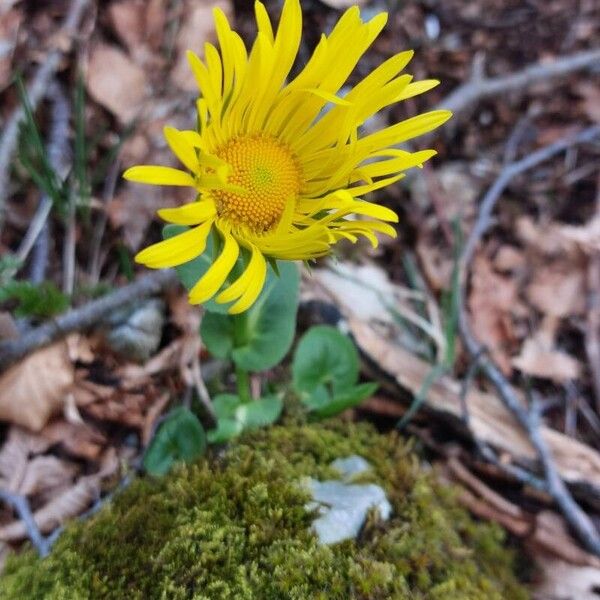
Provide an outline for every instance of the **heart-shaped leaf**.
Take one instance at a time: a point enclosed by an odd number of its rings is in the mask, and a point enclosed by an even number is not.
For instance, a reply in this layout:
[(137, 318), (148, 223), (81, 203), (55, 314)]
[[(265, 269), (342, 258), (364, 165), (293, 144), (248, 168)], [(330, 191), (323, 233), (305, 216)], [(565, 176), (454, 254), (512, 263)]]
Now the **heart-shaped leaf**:
[(182, 460), (188, 462), (194, 461), (206, 451), (206, 436), (204, 430), (197, 417), (188, 408), (180, 407), (171, 411), (160, 426), (149, 447), (143, 460), (144, 468), (151, 474), (160, 476), (165, 475), (176, 461)]
[(358, 380), (359, 365), (358, 352), (350, 339), (335, 328), (330, 326), (323, 325), (313, 327), (302, 337), (296, 349), (292, 365), (292, 381), (294, 389), (302, 396), (312, 395), (320, 386), (328, 386), (334, 396), (340, 392), (352, 388)]
[(334, 416), (344, 411), (357, 405), (365, 399), (372, 395), (378, 387), (376, 383), (363, 383), (343, 392), (333, 398), (317, 407), (311, 409), (311, 414), (315, 417), (322, 419)]
[(283, 406), (281, 398), (274, 396), (267, 396), (257, 400), (239, 405), (236, 410), (236, 418), (242, 425), (244, 430), (258, 428), (270, 425), (278, 419), (281, 413)]
[(289, 350), (294, 338), (298, 305), (299, 275), (296, 265), (290, 262), (279, 264), (279, 277), (270, 270), (264, 288), (255, 304), (247, 311), (238, 315), (227, 315), (210, 312), (204, 315), (201, 327), (201, 336), (208, 350), (215, 356), (221, 358), (229, 357), (241, 368), (247, 371), (260, 371), (268, 369), (278, 364)]

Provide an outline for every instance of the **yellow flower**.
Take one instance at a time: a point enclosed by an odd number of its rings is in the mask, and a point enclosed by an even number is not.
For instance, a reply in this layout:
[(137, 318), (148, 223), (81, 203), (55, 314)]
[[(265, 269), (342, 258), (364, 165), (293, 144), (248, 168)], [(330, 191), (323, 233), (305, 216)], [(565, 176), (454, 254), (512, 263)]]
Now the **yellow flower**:
[[(435, 154), (433, 149), (410, 153), (394, 146), (438, 127), (452, 115), (447, 111), (430, 111), (361, 137), (359, 127), (380, 109), (433, 88), (437, 80), (412, 81), (412, 76), (400, 73), (414, 54), (409, 50), (389, 58), (342, 97), (339, 92), (359, 60), (384, 27), (388, 16), (384, 12), (363, 24), (358, 7), (348, 9), (328, 36), (323, 34), (311, 58), (299, 74), (286, 83), (300, 45), (302, 22), (299, 0), (285, 0), (276, 35), (262, 2), (254, 4), (259, 33), (248, 55), (241, 37), (232, 30), (222, 10), (214, 12), (220, 51), (207, 42), (204, 61), (190, 51), (187, 56), (200, 91), (197, 130), (180, 131), (167, 126), (163, 132), (171, 149), (188, 171), (162, 166), (136, 166), (125, 171), (124, 178), (145, 184), (187, 186), (197, 191), (196, 201), (179, 207), (158, 210), (159, 217), (170, 223), (191, 226), (189, 230), (142, 250), (135, 260), (151, 268), (173, 267), (194, 259), (205, 251), (209, 234), (213, 231), (220, 237), (220, 254), (188, 294), (190, 302), (197, 305), (216, 295), (216, 302), (232, 303), (229, 313), (243, 312), (254, 303), (264, 286), (268, 259), (309, 260), (328, 254), (332, 245), (342, 238), (355, 242), (362, 235), (377, 246), (376, 232), (396, 236), (395, 229), (388, 223), (397, 221), (397, 215), (390, 209), (361, 199), (363, 195), (398, 181), (406, 169), (421, 165)], [(243, 248), (247, 249), (244, 272), (230, 284), (225, 283)]]

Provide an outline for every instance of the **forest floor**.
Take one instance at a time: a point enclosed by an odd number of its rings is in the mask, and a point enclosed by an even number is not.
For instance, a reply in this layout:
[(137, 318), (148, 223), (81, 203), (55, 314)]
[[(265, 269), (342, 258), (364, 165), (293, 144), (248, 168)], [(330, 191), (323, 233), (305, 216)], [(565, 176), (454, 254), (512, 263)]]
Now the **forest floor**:
[[(537, 598), (594, 598), (600, 585), (600, 299), (600, 5), (594, 0), (410, 0), (361, 2), (365, 20), (384, 10), (389, 13), (388, 25), (347, 82), (351, 85), (402, 48), (416, 50), (408, 70), (416, 79), (437, 78), (440, 86), (381, 113), (365, 127), (375, 129), (437, 107), (454, 110), (454, 117), (440, 130), (415, 143), (415, 148), (435, 148), (439, 154), (423, 169), (375, 196), (400, 214), (397, 240), (383, 240), (377, 249), (341, 245), (336, 265), (326, 261), (303, 279), (300, 325), (326, 320), (325, 309), (333, 304), (345, 319), (364, 360), (364, 372), (381, 384), (380, 391), (345, 417), (372, 420), (384, 431), (401, 424), (421, 441), (424, 459), (436, 465), (441, 476), (462, 486), (462, 503), (478, 517), (499, 522), (537, 565), (531, 583)], [(225, 10), (248, 45), (255, 32), (251, 2), (224, 0), (3, 0), (0, 10), (0, 365), (8, 368), (0, 377), (0, 525), (0, 558), (28, 537), (45, 552), (66, 521), (87, 511), (120, 483), (126, 465), (134, 469), (169, 405), (211, 389), (211, 379), (230, 377), (202, 348), (198, 333), (199, 316), (169, 273), (143, 279), (132, 258), (140, 248), (161, 238), (156, 209), (189, 201), (186, 191), (134, 185), (121, 179), (122, 170), (134, 164), (173, 164), (162, 134), (163, 126), (193, 127), (196, 87), (184, 54), (215, 38), (211, 12), (216, 5)], [(322, 31), (328, 31), (350, 3), (343, 0), (303, 0), (304, 36), (298, 57), (305, 62)], [(56, 181), (31, 177), (46, 155)], [(22, 79), (34, 119), (25, 118), (15, 75)], [(277, 16), (280, 2), (267, 1), (269, 13)], [(72, 194), (60, 194), (64, 180)]]

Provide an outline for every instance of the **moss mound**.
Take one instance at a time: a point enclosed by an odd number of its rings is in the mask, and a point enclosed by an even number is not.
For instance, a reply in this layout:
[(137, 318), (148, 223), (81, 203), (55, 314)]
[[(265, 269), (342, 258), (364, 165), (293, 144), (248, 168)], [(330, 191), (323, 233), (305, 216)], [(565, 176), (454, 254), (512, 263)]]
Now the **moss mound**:
[[(10, 559), (0, 583), (0, 598), (129, 599), (351, 599), (519, 599), (528, 597), (513, 575), (511, 553), (502, 546), (502, 533), (497, 527), (475, 523), (453, 500), (450, 492), (433, 484), (431, 477), (421, 472), (409, 446), (397, 436), (380, 436), (366, 425), (276, 427), (249, 435), (222, 455), (179, 470), (161, 480), (139, 479), (90, 520), (69, 526), (48, 558), (39, 561), (31, 551)], [(309, 476), (321, 479), (336, 476), (328, 466), (332, 460), (352, 454), (364, 455), (374, 468), (367, 478), (385, 488), (395, 513), (386, 524), (371, 518), (358, 540), (329, 547), (320, 546), (308, 529), (314, 516), (305, 509), (307, 494), (296, 484), (301, 477)]]

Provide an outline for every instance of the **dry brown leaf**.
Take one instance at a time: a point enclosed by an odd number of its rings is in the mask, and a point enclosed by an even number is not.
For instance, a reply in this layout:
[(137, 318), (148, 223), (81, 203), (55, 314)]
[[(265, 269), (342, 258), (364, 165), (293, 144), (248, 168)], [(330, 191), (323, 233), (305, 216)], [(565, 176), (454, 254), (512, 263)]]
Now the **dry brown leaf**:
[(584, 78), (583, 80), (576, 85), (576, 91), (582, 99), (582, 105), (585, 112), (590, 119), (596, 123), (600, 123), (600, 89), (597, 84)]
[(153, 51), (159, 51), (165, 29), (166, 15), (166, 3), (162, 0), (122, 0), (111, 4), (108, 9), (108, 14), (114, 31), (127, 48), (130, 54), (137, 63), (147, 68), (160, 63), (160, 54)]
[(600, 216), (596, 216), (585, 225), (581, 226), (564, 226), (560, 228), (560, 232), (563, 237), (569, 241), (575, 243), (584, 252), (589, 254), (597, 252), (600, 252)]
[(516, 224), (516, 233), (521, 242), (531, 249), (544, 255), (550, 256), (563, 255), (565, 248), (564, 241), (559, 234), (560, 226), (554, 223), (546, 224), (542, 225), (537, 223), (530, 217), (526, 216), (522, 216), (517, 219)]
[(147, 80), (144, 71), (139, 67), (123, 52), (116, 47), (108, 44), (99, 43), (91, 51), (88, 68), (86, 85), (89, 93), (93, 99), (113, 114), (123, 123), (128, 123), (137, 115), (146, 96), (147, 90)]
[(2, 311), (0, 314), (0, 340), (6, 340), (17, 339), (19, 336), (19, 332), (15, 320), (9, 312)]
[(512, 246), (506, 245), (502, 245), (498, 250), (494, 258), (494, 268), (500, 272), (517, 272), (523, 270), (526, 265), (526, 260), (523, 252)]
[(44, 452), (50, 447), (51, 443), (38, 434), (34, 434), (18, 426), (12, 426), (9, 430), (6, 440), (0, 451), (0, 487), (12, 491), (17, 490), (21, 484), (30, 456)]
[[(425, 404), (430, 409), (459, 419), (463, 418), (465, 404), (469, 410), (472, 433), (482, 441), (490, 444), (519, 464), (527, 464), (536, 459), (536, 454), (528, 438), (496, 395), (483, 391), (472, 385), (463, 401), (461, 382), (449, 377), (440, 377), (430, 388)], [(397, 386), (415, 395), (419, 394), (431, 375), (431, 365), (397, 343), (398, 332), (393, 328), (383, 334), (375, 321), (359, 319), (354, 314), (352, 300), (339, 293), (337, 287), (326, 287), (323, 279), (314, 283), (313, 295), (326, 301), (332, 301), (341, 310), (348, 321), (350, 331), (357, 345), (370, 362), (396, 380), (396, 385), (392, 389), (397, 392)], [(594, 449), (579, 441), (542, 425), (541, 432), (555, 460), (556, 465), (561, 475), (567, 482), (585, 485), (600, 485), (600, 454)]]
[(536, 553), (535, 561), (539, 569), (538, 577), (542, 578), (534, 587), (533, 596), (535, 600), (597, 600), (600, 587), (600, 568), (587, 566), (578, 566), (551, 556)]
[(426, 235), (420, 235), (417, 242), (416, 251), (418, 257), (425, 277), (432, 290), (437, 293), (449, 288), (453, 269), (453, 261), (450, 255), (434, 245), (432, 241), (428, 239)]
[(78, 470), (77, 466), (54, 456), (37, 456), (28, 463), (22, 480), (16, 492), (26, 496), (32, 496), (42, 492), (46, 493), (54, 488), (58, 488), (71, 483)]
[[(123, 185), (121, 193), (107, 203), (106, 209), (109, 220), (114, 229), (121, 229), (121, 235), (124, 241), (132, 251), (138, 250), (144, 239), (148, 228), (155, 216), (157, 210), (162, 207), (167, 207), (171, 204), (170, 200), (159, 187), (134, 185), (128, 182)], [(160, 164), (160, 160), (155, 163)]]
[[(97, 475), (82, 477), (74, 486), (55, 498), (43, 507), (34, 513), (34, 520), (42, 533), (47, 533), (64, 523), (68, 519), (79, 514), (89, 506), (91, 502), (99, 497), (101, 478)], [(0, 528), (0, 540), (7, 542), (22, 540), (27, 537), (27, 530), (25, 524), (20, 520), (16, 520)]]
[[(102, 480), (115, 474), (120, 466), (115, 449), (109, 449), (101, 461), (101, 468), (98, 473), (80, 478), (76, 484), (56, 497), (34, 513), (33, 517), (42, 534), (50, 532), (70, 518), (81, 514), (95, 500), (99, 498)], [(0, 541), (8, 542), (25, 539), (27, 535), (27, 530), (23, 522), (18, 519), (0, 528)]]
[(18, 34), (23, 18), (23, 12), (18, 8), (16, 8), (5, 11), (0, 6), (0, 89), (4, 88), (9, 83), (13, 73), (12, 63), (15, 46), (17, 42)]
[(519, 355), (512, 359), (512, 364), (522, 372), (531, 376), (549, 379), (559, 383), (578, 378), (581, 373), (581, 365), (576, 359), (566, 353), (552, 347), (544, 336), (537, 335), (525, 340)]
[(223, 10), (229, 18), (232, 14), (232, 6), (230, 0), (207, 0), (200, 2), (193, 0), (186, 0), (183, 5), (183, 12), (181, 20), (181, 27), (176, 37), (177, 58), (171, 76), (174, 83), (182, 90), (193, 91), (197, 90), (197, 85), (189, 67), (185, 53), (190, 50), (202, 56), (204, 52), (204, 42), (214, 42), (216, 37), (214, 21), (212, 13), (213, 9), (218, 7)]
[(59, 444), (63, 450), (72, 456), (92, 461), (97, 460), (106, 442), (105, 437), (98, 431), (87, 424), (77, 424), (69, 423), (64, 420), (55, 420), (47, 425), (39, 434), (49, 445)]
[(321, 0), (323, 4), (335, 9), (339, 9), (339, 10), (348, 8), (354, 5), (361, 6), (365, 4), (367, 0)]
[(27, 356), (0, 376), (0, 419), (29, 428), (34, 431), (40, 431), (51, 416), (62, 409), (66, 395), (74, 380), (74, 369), (69, 357), (67, 345), (63, 340), (36, 351)]
[(541, 266), (535, 270), (533, 279), (524, 292), (532, 305), (546, 315), (558, 318), (582, 314), (585, 309), (585, 273), (570, 261), (557, 261)]
[(478, 255), (473, 264), (470, 293), (468, 299), (468, 305), (471, 317), (472, 328), (480, 342), (484, 344), (489, 350), (491, 355), (505, 374), (509, 374), (512, 370), (509, 349), (514, 344), (516, 337), (513, 330), (512, 318), (518, 299), (518, 291), (516, 283), (513, 279), (501, 275), (495, 272), (487, 258)]

